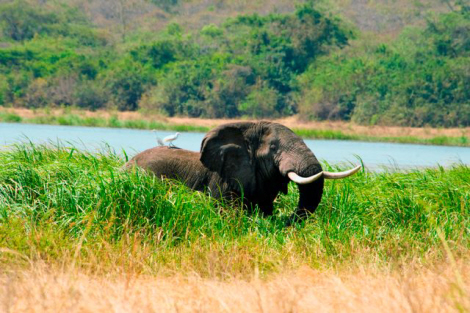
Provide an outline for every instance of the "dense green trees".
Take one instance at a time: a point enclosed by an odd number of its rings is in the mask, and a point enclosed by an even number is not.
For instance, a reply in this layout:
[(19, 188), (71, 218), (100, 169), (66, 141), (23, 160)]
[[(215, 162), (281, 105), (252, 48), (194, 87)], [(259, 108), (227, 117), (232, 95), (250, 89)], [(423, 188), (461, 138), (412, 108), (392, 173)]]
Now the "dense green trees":
[[(144, 106), (150, 108), (157, 108), (170, 115), (181, 114), (198, 117), (234, 117), (245, 115), (256, 117), (273, 117), (296, 113), (296, 106), (292, 98), (297, 91), (296, 79), (317, 57), (326, 53), (331, 46), (344, 46), (347, 42), (348, 32), (340, 28), (337, 21), (326, 17), (309, 5), (301, 5), (294, 14), (260, 16), (256, 15), (242, 16), (229, 20), (220, 26), (208, 25), (190, 37), (171, 41), (158, 41), (148, 48), (141, 59), (158, 68), (167, 63), (171, 63), (164, 74), (158, 76), (156, 86), (151, 87)], [(266, 103), (255, 103), (265, 97)], [(148, 58), (151, 54), (156, 56)]]
[[(452, 12), (428, 17), (425, 28), (407, 28), (395, 41), (383, 43), (377, 40), (371, 43), (359, 34), (351, 47), (352, 31), (336, 18), (319, 10), (310, 3), (299, 5), (294, 13), (262, 15), (255, 14), (233, 17), (218, 25), (210, 24), (198, 29), (186, 31), (176, 23), (168, 24), (165, 30), (155, 33), (134, 32), (118, 39), (95, 27), (80, 9), (63, 4), (55, 5), (28, 6), (26, 0), (14, 0), (0, 5), (0, 105), (33, 108), (54, 105), (72, 105), (88, 109), (111, 108), (122, 110), (146, 109), (166, 114), (216, 118), (245, 116), (257, 118), (276, 117), (301, 113), (302, 118), (351, 120), (363, 124), (386, 124), (420, 126), (470, 126), (470, 9), (462, 2), (455, 1)], [(161, 2), (164, 9), (170, 12), (178, 1)]]
[(397, 40), (389, 44), (377, 44), (373, 50), (369, 51), (362, 46), (355, 47), (354, 57), (341, 53), (326, 57), (313, 64), (301, 79), (303, 93), (300, 107), (300, 111), (311, 118), (352, 120), (362, 124), (379, 124), (421, 126), (429, 125), (446, 127), (455, 126), (470, 126), (470, 16), (467, 10), (462, 9), (433, 18), (429, 18), (425, 29), (410, 28), (405, 30)]

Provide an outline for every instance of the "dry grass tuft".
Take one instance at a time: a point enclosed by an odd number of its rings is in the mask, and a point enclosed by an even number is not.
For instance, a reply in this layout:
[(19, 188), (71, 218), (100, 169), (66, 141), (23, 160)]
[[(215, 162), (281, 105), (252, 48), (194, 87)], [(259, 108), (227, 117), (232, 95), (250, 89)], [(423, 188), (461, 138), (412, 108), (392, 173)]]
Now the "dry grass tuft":
[(33, 269), (8, 271), (0, 275), (0, 310), (6, 312), (191, 312), (308, 312), (313, 310), (323, 312), (337, 311), (358, 312), (370, 312), (379, 310), (383, 312), (434, 312), (465, 311), (470, 309), (470, 266), (462, 263), (458, 265), (458, 273), (463, 277), (465, 284), (459, 287), (455, 275), (455, 270), (445, 265), (431, 269), (412, 267), (399, 270), (388, 271), (363, 268), (337, 273), (314, 270), (305, 266), (293, 273), (276, 274), (270, 278), (261, 280), (254, 274), (251, 280), (230, 279), (226, 280), (203, 279), (195, 276), (190, 277), (178, 276), (136, 276), (128, 274), (95, 275), (76, 270), (52, 269), (36, 263)]

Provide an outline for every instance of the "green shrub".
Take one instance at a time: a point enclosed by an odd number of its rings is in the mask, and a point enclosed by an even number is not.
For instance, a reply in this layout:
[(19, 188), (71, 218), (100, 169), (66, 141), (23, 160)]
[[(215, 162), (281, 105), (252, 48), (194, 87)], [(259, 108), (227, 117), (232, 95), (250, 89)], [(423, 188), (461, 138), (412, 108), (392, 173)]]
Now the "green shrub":
[(244, 102), (240, 106), (240, 110), (241, 114), (254, 118), (278, 117), (280, 113), (276, 111), (277, 104), (279, 100), (278, 92), (274, 89), (269, 87), (262, 83), (259, 83), (251, 92), (246, 98)]
[(221, 29), (217, 26), (213, 24), (210, 24), (205, 26), (201, 29), (201, 33), (202, 35), (214, 38), (222, 36), (224, 32), (223, 31), (222, 29)]
[(108, 102), (109, 96), (104, 88), (99, 84), (95, 81), (91, 81), (85, 80), (75, 89), (74, 95), (75, 101), (75, 105), (81, 108), (92, 110), (103, 109)]
[(21, 41), (31, 39), (36, 33), (47, 33), (52, 31), (53, 25), (58, 23), (59, 19), (56, 14), (47, 12), (40, 8), (34, 8), (26, 1), (21, 1), (17, 0), (10, 3), (5, 3), (0, 5), (0, 19), (3, 33), (5, 36), (17, 41)]
[(146, 75), (143, 68), (136, 63), (132, 62), (122, 62), (114, 67), (111, 71), (107, 72), (105, 83), (108, 89), (110, 95), (110, 99), (113, 105), (120, 111), (132, 111), (137, 110), (139, 101), (146, 88), (152, 81), (150, 77)]
[(4, 112), (0, 112), (0, 121), (8, 123), (18, 123), (22, 121), (22, 118), (18, 115), (14, 113)]

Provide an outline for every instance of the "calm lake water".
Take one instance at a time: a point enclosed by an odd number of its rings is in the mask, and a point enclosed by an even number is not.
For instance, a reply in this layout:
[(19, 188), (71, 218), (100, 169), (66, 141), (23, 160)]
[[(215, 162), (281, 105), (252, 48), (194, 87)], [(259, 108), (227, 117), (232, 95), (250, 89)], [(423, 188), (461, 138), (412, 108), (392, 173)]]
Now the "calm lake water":
[[(459, 147), (431, 146), (407, 144), (377, 143), (350, 141), (328, 140), (305, 140), (306, 144), (315, 154), (319, 160), (324, 160), (332, 164), (349, 162), (358, 163), (357, 154), (368, 168), (376, 170), (385, 167), (390, 167), (404, 169), (442, 165), (447, 166), (457, 163), (462, 163), (470, 165), (470, 148)], [(157, 145), (156, 136), (162, 138), (175, 132), (171, 131), (159, 131), (153, 132), (144, 130), (65, 126), (43, 125), (0, 123), (0, 146), (6, 146), (23, 141), (31, 141), (35, 143), (60, 142), (66, 145), (74, 146), (80, 149), (90, 151), (97, 151), (108, 145), (119, 154), (124, 149), (130, 157), (139, 152)], [(204, 133), (182, 133), (175, 143), (179, 147), (198, 152)]]

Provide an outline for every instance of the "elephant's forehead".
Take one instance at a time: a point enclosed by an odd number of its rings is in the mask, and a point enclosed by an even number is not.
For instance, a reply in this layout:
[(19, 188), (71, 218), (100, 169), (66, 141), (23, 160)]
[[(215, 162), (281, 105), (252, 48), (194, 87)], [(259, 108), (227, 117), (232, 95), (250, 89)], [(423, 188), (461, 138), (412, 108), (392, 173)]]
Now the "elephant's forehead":
[(272, 140), (278, 140), (286, 144), (295, 142), (299, 139), (302, 139), (296, 135), (293, 131), (286, 127), (280, 124), (276, 124), (275, 127), (269, 127), (269, 131), (266, 135)]

